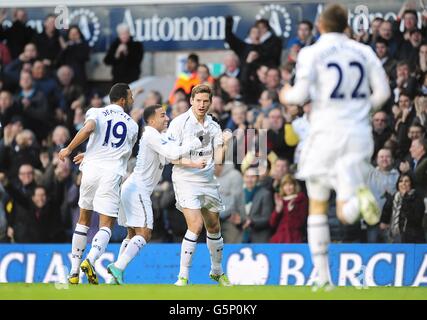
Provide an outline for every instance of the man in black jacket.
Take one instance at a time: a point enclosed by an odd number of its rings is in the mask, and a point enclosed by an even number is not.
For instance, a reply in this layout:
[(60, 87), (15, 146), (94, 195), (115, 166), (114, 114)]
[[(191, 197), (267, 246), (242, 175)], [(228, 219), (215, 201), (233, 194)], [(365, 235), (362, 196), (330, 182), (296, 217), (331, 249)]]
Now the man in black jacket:
[(270, 67), (279, 67), (281, 63), (282, 45), (282, 39), (275, 35), (269, 24), (269, 22), (265, 19), (259, 19), (255, 24), (258, 28), (260, 32), (260, 43), (261, 41), (260, 49), (260, 64), (265, 64)]
[(117, 27), (118, 38), (113, 42), (104, 59), (104, 64), (112, 66), (113, 83), (130, 83), (139, 79), (139, 77), (141, 70), (140, 66), (143, 59), (144, 52), (142, 43), (133, 40), (130, 34), (128, 26), (125, 24), (119, 24)]

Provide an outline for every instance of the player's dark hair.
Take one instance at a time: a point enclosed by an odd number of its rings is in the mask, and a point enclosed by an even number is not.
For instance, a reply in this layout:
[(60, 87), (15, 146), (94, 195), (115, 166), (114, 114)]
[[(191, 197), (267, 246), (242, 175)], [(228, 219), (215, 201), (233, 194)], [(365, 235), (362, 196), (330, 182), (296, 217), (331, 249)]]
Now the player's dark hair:
[(348, 24), (348, 14), (347, 9), (343, 6), (339, 4), (329, 4), (321, 14), (321, 18), (323, 26), (326, 32), (334, 32), (343, 33), (346, 28), (347, 28)]
[(147, 124), (150, 118), (155, 115), (157, 109), (162, 108), (163, 108), (163, 106), (159, 104), (154, 104), (156, 105), (152, 105), (145, 108), (143, 114), (143, 118), (145, 123)]
[(201, 93), (208, 93), (209, 95), (209, 100), (212, 101), (213, 92), (212, 91), (211, 87), (207, 85), (201, 84), (194, 87), (191, 92), (191, 98), (194, 99), (195, 95)]
[(127, 99), (128, 95), (128, 90), (130, 90), (128, 84), (124, 83), (117, 83), (113, 85), (109, 93), (110, 102), (112, 103), (116, 102), (122, 98)]

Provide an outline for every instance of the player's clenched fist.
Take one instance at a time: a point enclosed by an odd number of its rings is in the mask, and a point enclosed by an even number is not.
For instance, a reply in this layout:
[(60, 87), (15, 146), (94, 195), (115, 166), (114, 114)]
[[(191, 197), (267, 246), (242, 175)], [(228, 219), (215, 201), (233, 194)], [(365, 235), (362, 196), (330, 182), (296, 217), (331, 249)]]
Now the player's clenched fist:
[(61, 149), (58, 155), (59, 159), (62, 161), (71, 154), (71, 150), (68, 148), (65, 148)]
[(231, 131), (227, 130), (226, 130), (222, 133), (224, 145), (227, 145), (230, 140), (232, 139), (233, 135)]

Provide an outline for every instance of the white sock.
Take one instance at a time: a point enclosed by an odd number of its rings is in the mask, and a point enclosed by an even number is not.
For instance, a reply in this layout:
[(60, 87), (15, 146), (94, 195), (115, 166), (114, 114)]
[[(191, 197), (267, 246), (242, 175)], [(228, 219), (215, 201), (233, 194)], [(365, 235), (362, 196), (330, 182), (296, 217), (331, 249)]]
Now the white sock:
[(122, 255), (126, 248), (130, 240), (131, 239), (125, 238), (122, 242), (119, 250), (118, 257), (120, 257)]
[(72, 248), (71, 269), (70, 274), (79, 274), (79, 269), (83, 254), (86, 248), (87, 242), (87, 234), (89, 227), (80, 224), (76, 224), (76, 227), (72, 239)]
[(89, 253), (87, 257), (87, 258), (92, 265), (94, 265), (95, 261), (104, 253), (107, 246), (111, 237), (111, 230), (107, 227), (101, 227), (94, 237), (92, 241), (92, 245)]
[(210, 253), (211, 261), (211, 274), (222, 275), (223, 273), (222, 265), (223, 249), (224, 246), (223, 239), (220, 232), (212, 234), (208, 232), (207, 233), (207, 245)]
[(328, 219), (326, 215), (309, 215), (308, 220), (308, 241), (311, 253), (313, 263), (318, 272), (317, 284), (322, 285), (329, 281), (330, 281), (329, 269), (328, 252), (328, 246), (330, 242), (330, 237), (329, 230)]
[(143, 237), (139, 235), (135, 235), (129, 242), (126, 248), (114, 264), (118, 269), (124, 270), (128, 264), (139, 252), (146, 243), (146, 241)]
[(196, 249), (198, 235), (197, 235), (189, 230), (187, 230), (183, 240), (182, 243), (181, 249), (180, 268), (179, 277), (189, 278), (189, 270), (191, 266), (193, 257)]
[(358, 200), (356, 196), (352, 196), (343, 206), (343, 216), (347, 223), (352, 224), (353, 224), (357, 221), (360, 216), (359, 204)]

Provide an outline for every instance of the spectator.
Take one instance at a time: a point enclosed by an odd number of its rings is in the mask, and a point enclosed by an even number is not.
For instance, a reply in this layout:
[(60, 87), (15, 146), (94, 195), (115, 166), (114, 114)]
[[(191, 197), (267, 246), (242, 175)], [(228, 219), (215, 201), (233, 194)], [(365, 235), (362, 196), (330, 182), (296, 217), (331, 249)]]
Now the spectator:
[(418, 60), (419, 52), (418, 54), (422, 41), (422, 35), (420, 30), (416, 29), (409, 32), (410, 35), (408, 40), (403, 41), (397, 55), (397, 60), (405, 60), (410, 62), (411, 69), (415, 69)]
[(393, 90), (394, 96), (394, 103), (399, 101), (400, 94), (402, 91), (406, 91), (408, 96), (412, 99), (414, 98), (417, 91), (417, 82), (415, 78), (410, 75), (410, 64), (406, 61), (399, 61), (396, 66), (396, 80), (392, 82), (391, 86)]
[(34, 43), (29, 43), (25, 46), (24, 51), (5, 68), (5, 74), (9, 79), (13, 85), (19, 83), (20, 74), (22, 70), (31, 71), (32, 65), (38, 56), (37, 48)]
[[(376, 159), (377, 167), (371, 167), (368, 175), (367, 184), (376, 199), (379, 208), (382, 212), (387, 197), (396, 193), (396, 184), (400, 173), (393, 167), (393, 159), (391, 150), (383, 148), (378, 151)], [(370, 243), (382, 242), (380, 238), (380, 233), (379, 224), (374, 226), (367, 226), (367, 242)]]
[(243, 104), (236, 102), (232, 103), (229, 103), (231, 111), (231, 116), (226, 126), (226, 129), (231, 129), (229, 130), (233, 131), (237, 129), (245, 130), (247, 127), (246, 115), (247, 113), (247, 106)]
[(11, 27), (6, 29), (3, 26), (3, 22), (6, 17), (6, 11), (0, 12), (0, 40), (6, 40), (7, 45), (10, 51), (12, 59), (16, 59), (22, 52), (26, 44), (30, 42), (34, 34), (34, 30), (28, 26), (26, 26), (27, 20), (27, 12), (23, 9), (15, 9), (13, 15), (13, 22)]
[(225, 210), (220, 213), (222, 235), (225, 243), (241, 243), (243, 234), (242, 231), (242, 222), (244, 219), (245, 207), (244, 207), (242, 191), (243, 179), (239, 171), (235, 170), (232, 164), (215, 164), (215, 175), (220, 186), (219, 191), (225, 207)]
[(248, 36), (244, 41), (235, 36), (232, 30), (233, 26), (233, 16), (226, 16), (225, 36), (225, 40), (230, 47), (230, 49), (234, 51), (238, 57), (241, 64), (244, 65), (246, 62), (248, 56), (251, 52), (256, 53), (257, 57), (259, 57), (260, 43), (260, 31), (256, 26), (252, 26), (249, 31)]
[(420, 47), (419, 50), (418, 57), (417, 55), (418, 60), (416, 68), (416, 73), (424, 89), (421, 90), (424, 95), (426, 95), (427, 93), (427, 84), (426, 80), (427, 72), (427, 43), (423, 43)]
[(21, 71), (20, 83), (21, 91), (15, 96), (15, 100), (22, 116), (23, 117), (24, 127), (33, 131), (39, 140), (46, 138), (51, 127), (51, 116), (47, 99), (43, 93), (34, 87), (32, 77), (30, 73), (26, 71)]
[(226, 101), (227, 103), (236, 101), (239, 102), (243, 102), (244, 98), (242, 95), (241, 90), (241, 86), (240, 82), (238, 78), (230, 77), (227, 78), (226, 97)]
[(250, 167), (244, 173), (244, 186), (243, 190), (244, 196), (245, 211), (246, 215), (242, 225), (243, 233), (243, 243), (267, 243), (271, 236), (271, 229), (269, 225), (269, 221), (271, 214), (273, 211), (272, 195), (268, 190), (258, 185), (259, 177), (258, 169)]
[(281, 38), (277, 37), (270, 26), (268, 20), (264, 19), (256, 20), (255, 26), (259, 29), (260, 35), (260, 52), (259, 63), (264, 64), (270, 67), (276, 67), (280, 66), (281, 57), (282, 51), (282, 42)]
[(240, 67), (240, 63), (239, 58), (234, 52), (230, 52), (225, 55), (224, 62), (225, 70), (223, 74), (231, 78), (235, 78), (240, 79), (240, 75), (241, 71), (239, 67)]
[(24, 164), (19, 167), (19, 172), (18, 179), (10, 182), (7, 179), (1, 182), (9, 195), (13, 200), (13, 211), (9, 218), (8, 222), (10, 229), (8, 232), (9, 236), (13, 242), (23, 243), (28, 242), (38, 242), (40, 239), (40, 233), (37, 227), (37, 219), (34, 210), (31, 210), (31, 198), (34, 194), (35, 187), (34, 176), (34, 170), (32, 166), (28, 164)]
[(275, 193), (275, 208), (270, 218), (269, 222), (274, 231), (274, 233), (270, 240), (271, 243), (302, 243), (304, 232), (303, 228), (306, 224), (308, 213), (308, 200), (304, 193), (300, 192), (300, 188), (297, 181), (291, 175), (287, 174), (281, 181), (279, 193)]
[(397, 64), (396, 60), (391, 57), (390, 58), (389, 50), (388, 41), (382, 38), (378, 38), (376, 41), (375, 46), (375, 51), (377, 55), (378, 58), (380, 59), (384, 69), (388, 75), (389, 79), (394, 77), (396, 73), (396, 64)]
[(400, 171), (403, 173), (408, 173), (412, 175), (412, 186), (423, 198), (427, 196), (427, 140), (421, 138), (417, 138), (412, 141), (410, 150), (410, 154), (411, 160), (403, 162), (400, 166)]
[(61, 49), (60, 40), (59, 41), (60, 35), (59, 30), (55, 26), (56, 15), (52, 14), (48, 14), (44, 21), (44, 25), (43, 32), (39, 34), (36, 33), (33, 40), (37, 48), (39, 54), (38, 58), (42, 60), (45, 65), (50, 67), (56, 65), (56, 60), (60, 53)]
[(0, 42), (0, 75), (6, 65), (10, 63), (12, 60), (9, 49), (6, 44)]
[(197, 76), (197, 68), (199, 64), (199, 58), (197, 54), (191, 53), (187, 58), (186, 66), (186, 70), (184, 72), (179, 74), (176, 80), (173, 88), (169, 96), (169, 103), (172, 104), (174, 103), (173, 96), (175, 92), (179, 89), (183, 89), (186, 95), (189, 96), (193, 87), (197, 85), (198, 81)]
[(8, 226), (7, 219), (6, 205), (8, 201), (8, 196), (3, 186), (1, 181), (4, 181), (4, 174), (0, 172), (0, 243), (9, 242), (7, 235)]
[[(13, 99), (12, 95), (9, 91), (3, 90), (4, 91), (0, 91), (0, 130), (3, 131), (4, 127), (8, 125), (10, 122), (13, 116), (18, 113), (18, 111)], [(2, 136), (1, 133), (0, 136)]]
[(375, 158), (379, 150), (384, 147), (384, 145), (389, 138), (390, 138), (393, 133), (393, 131), (389, 124), (387, 112), (383, 111), (376, 111), (373, 116), (372, 121), (373, 133), (374, 145), (374, 149), (373, 158)]
[(279, 69), (277, 68), (270, 68), (267, 72), (266, 81), (265, 85), (267, 90), (273, 90), (277, 91), (280, 89), (281, 85), (281, 74)]
[(289, 49), (295, 45), (299, 46), (299, 49), (312, 44), (315, 42), (315, 38), (313, 36), (313, 25), (310, 21), (306, 20), (304, 20), (298, 23), (297, 36), (290, 39), (289, 40), (287, 44), (287, 49)]
[(74, 81), (78, 84), (83, 88), (87, 88), (86, 87), (87, 78), (85, 65), (89, 58), (90, 49), (84, 38), (84, 37), (79, 28), (79, 27), (74, 25), (69, 28), (66, 42), (60, 37), (61, 51), (58, 57), (57, 62), (58, 66), (68, 65), (73, 69), (74, 75)]
[(197, 77), (199, 81), (199, 84), (206, 84), (211, 86), (212, 88), (214, 84), (214, 79), (210, 74), (210, 72), (208, 66), (205, 64), (200, 64), (197, 69)]
[(224, 106), (224, 102), (221, 96), (214, 95), (212, 98), (211, 109), (212, 115), (216, 118), (217, 118), (222, 129), (224, 129), (229, 120), (230, 116), (229, 112), (225, 112)]
[(266, 117), (270, 111), (275, 108), (279, 107), (279, 99), (277, 90), (271, 90), (267, 89), (262, 92), (260, 97), (259, 102), (261, 108), (260, 112), (261, 111)]
[(284, 158), (293, 163), (295, 148), (298, 143), (298, 139), (296, 136), (291, 124), (285, 123), (280, 108), (275, 108), (270, 111), (268, 115), (269, 122), (270, 128), (267, 133), (267, 140), (268, 152), (272, 151), (279, 157)]
[(141, 42), (134, 41), (130, 34), (129, 27), (124, 23), (117, 25), (117, 31), (118, 37), (111, 45), (104, 59), (104, 64), (113, 66), (112, 67), (113, 84), (121, 82), (129, 84), (139, 79), (139, 76), (141, 72), (141, 63), (143, 59), (144, 52), (143, 45)]
[(398, 48), (398, 42), (394, 36), (393, 35), (393, 26), (392, 22), (386, 20), (381, 23), (379, 27), (379, 37), (380, 37), (388, 42), (389, 52), (389, 54), (391, 58), (395, 58)]
[(6, 172), (11, 179), (16, 176), (21, 165), (27, 163), (32, 165), (33, 167), (40, 168), (41, 166), (39, 159), (39, 148), (34, 133), (29, 130), (23, 130), (19, 122), (10, 124), (5, 130), (5, 135), (4, 144), (2, 147), (0, 158), (0, 171)]
[[(414, 103), (416, 111), (416, 117), (414, 121), (414, 122), (419, 124), (423, 126), (425, 130), (426, 128), (427, 130), (427, 96), (417, 96)], [(427, 87), (427, 73), (425, 78), (426, 80), (426, 89)]]
[(393, 196), (388, 198), (384, 206), (381, 218), (380, 228), (385, 231), (388, 236), (388, 242), (397, 243), (425, 243), (425, 238), (422, 224), (425, 208), (423, 198), (419, 196), (413, 187), (413, 182), (410, 175), (404, 173), (400, 175), (396, 188), (398, 190)]
[(47, 74), (45, 64), (40, 60), (36, 60), (33, 64), (31, 72), (34, 82), (34, 87), (39, 90), (44, 94), (48, 101), (49, 108), (51, 112), (58, 108), (65, 110), (66, 106), (65, 101), (59, 86), (56, 80), (52, 77)]

